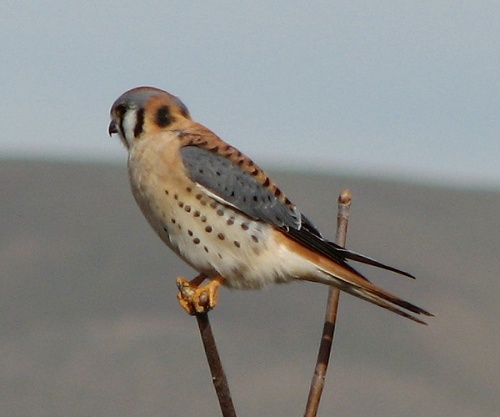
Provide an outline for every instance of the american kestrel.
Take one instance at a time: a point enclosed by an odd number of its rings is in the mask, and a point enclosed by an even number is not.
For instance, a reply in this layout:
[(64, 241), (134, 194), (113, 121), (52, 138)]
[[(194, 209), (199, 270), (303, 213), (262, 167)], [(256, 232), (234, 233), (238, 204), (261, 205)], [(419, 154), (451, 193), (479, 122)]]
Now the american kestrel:
[[(117, 134), (128, 151), (128, 166), (130, 183), (133, 195), (142, 212), (154, 230), (171, 249), (200, 274), (190, 282), (181, 277), (177, 278), (179, 304), (190, 314), (205, 312), (216, 305), (219, 285), (240, 289), (256, 289), (272, 283), (284, 283), (296, 280), (307, 280), (335, 286), (339, 289), (417, 322), (426, 324), (410, 313), (428, 316), (432, 314), (374, 285), (347, 262), (351, 260), (368, 264), (411, 277), (410, 274), (341, 247), (325, 239), (318, 230), (285, 195), (263, 170), (244, 154), (222, 140), (214, 133), (192, 119), (187, 108), (176, 96), (152, 87), (139, 87), (126, 92), (113, 103), (108, 134)], [(210, 283), (201, 286), (207, 278)]]

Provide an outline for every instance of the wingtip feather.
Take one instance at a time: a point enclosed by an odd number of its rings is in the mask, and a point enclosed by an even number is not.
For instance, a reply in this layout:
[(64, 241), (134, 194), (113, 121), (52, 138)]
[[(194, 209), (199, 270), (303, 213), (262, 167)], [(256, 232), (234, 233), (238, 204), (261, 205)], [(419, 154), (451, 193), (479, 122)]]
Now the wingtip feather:
[(412, 279), (416, 279), (415, 276), (407, 272), (380, 262), (372, 258), (366, 256), (341, 247), (337, 245), (334, 245), (339, 247), (335, 248), (342, 253), (345, 258), (351, 260), (369, 265), (390, 271), (407, 277)]

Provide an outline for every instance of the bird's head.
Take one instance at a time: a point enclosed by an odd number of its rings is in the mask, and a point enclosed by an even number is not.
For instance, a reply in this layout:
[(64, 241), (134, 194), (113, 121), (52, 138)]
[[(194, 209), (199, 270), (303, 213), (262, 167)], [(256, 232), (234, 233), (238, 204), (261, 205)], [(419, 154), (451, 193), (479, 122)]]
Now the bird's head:
[(110, 136), (113, 134), (118, 134), (122, 142), (127, 149), (130, 149), (135, 141), (139, 139), (143, 134), (154, 134), (161, 130), (168, 129), (177, 129), (186, 120), (191, 120), (189, 112), (187, 108), (177, 97), (172, 95), (165, 91), (151, 87), (139, 87), (128, 91), (121, 95), (113, 104), (110, 112), (111, 120), (108, 130)]

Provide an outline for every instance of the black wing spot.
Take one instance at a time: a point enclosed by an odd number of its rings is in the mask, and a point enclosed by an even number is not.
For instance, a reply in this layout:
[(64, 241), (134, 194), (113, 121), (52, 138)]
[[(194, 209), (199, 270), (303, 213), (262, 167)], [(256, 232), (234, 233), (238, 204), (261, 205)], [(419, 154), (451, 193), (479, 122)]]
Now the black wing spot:
[(173, 122), (173, 118), (171, 114), (170, 115), (170, 110), (168, 106), (166, 105), (162, 105), (164, 106), (159, 107), (156, 114), (156, 123), (161, 127), (165, 127), (169, 125)]
[[(300, 214), (295, 207), (287, 200), (283, 194), (261, 170), (244, 158), (228, 160), (224, 157), (209, 150), (189, 145), (181, 148), (180, 152), (190, 178), (223, 200), (221, 205), (231, 205), (252, 219), (273, 222), (277, 227), (287, 226), (295, 228), (300, 227)], [(246, 169), (241, 170), (242, 164)], [(218, 146), (221, 150), (224, 145)], [(204, 199), (199, 202), (203, 205)], [(258, 176), (262, 174), (262, 180)], [(279, 219), (276, 224), (275, 219)]]

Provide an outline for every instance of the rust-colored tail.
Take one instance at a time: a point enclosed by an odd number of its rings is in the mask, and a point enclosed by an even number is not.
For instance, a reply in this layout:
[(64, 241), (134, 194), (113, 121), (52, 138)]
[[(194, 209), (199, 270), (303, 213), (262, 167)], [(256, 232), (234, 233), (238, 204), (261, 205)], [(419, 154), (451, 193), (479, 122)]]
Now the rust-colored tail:
[[(317, 267), (318, 272), (312, 276), (302, 278), (304, 279), (319, 282), (329, 285), (332, 285), (350, 294), (386, 309), (418, 323), (427, 324), (410, 313), (414, 313), (415, 315), (434, 316), (431, 313), (386, 291), (372, 283), (343, 260), (334, 259), (316, 251), (308, 248), (296, 241), (283, 236), (281, 240), (289, 249), (305, 258)], [(372, 262), (365, 262), (377, 267), (394, 271), (412, 277), (411, 275), (399, 270), (370, 259), (356, 253), (351, 259), (362, 257), (359, 261), (363, 262), (364, 259), (368, 259)], [(344, 258), (347, 250), (342, 248)]]
[(409, 313), (410, 312), (417, 315), (434, 316), (431, 313), (380, 288), (369, 281), (351, 267), (339, 264), (321, 256), (314, 261), (320, 271), (323, 272), (321, 281), (329, 285), (333, 285), (346, 292), (357, 297), (365, 300), (421, 324), (426, 324), (425, 322)]

